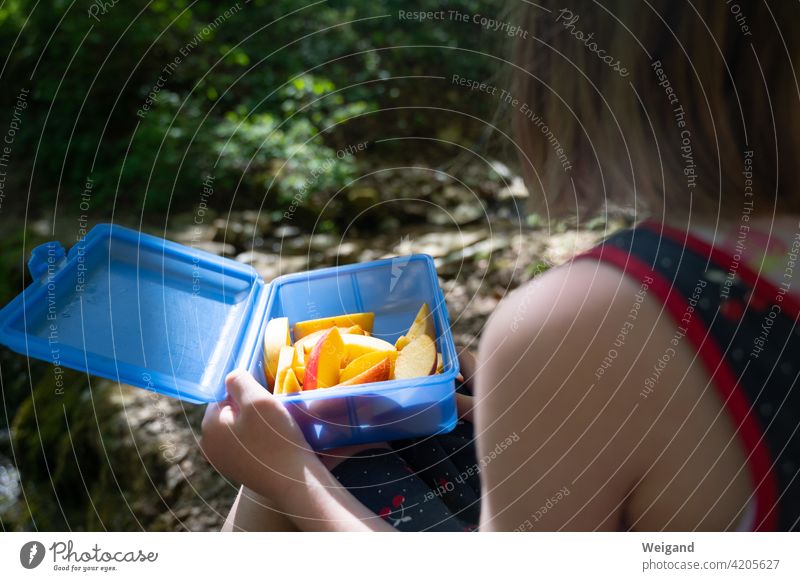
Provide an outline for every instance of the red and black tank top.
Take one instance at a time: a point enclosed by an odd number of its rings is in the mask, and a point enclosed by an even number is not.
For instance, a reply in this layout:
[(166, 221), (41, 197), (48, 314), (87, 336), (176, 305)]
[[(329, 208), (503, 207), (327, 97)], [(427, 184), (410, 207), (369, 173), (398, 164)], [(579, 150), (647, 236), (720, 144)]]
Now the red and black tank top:
[(784, 281), (776, 284), (766, 280), (736, 257), (720, 250), (686, 232), (648, 221), (634, 228), (613, 234), (598, 246), (580, 256), (616, 266), (640, 282), (647, 280), (649, 291), (662, 301), (678, 327), (699, 354), (733, 422), (746, 455), (754, 493), (755, 514), (752, 530), (800, 530), (800, 344), (800, 302), (788, 292), (800, 282), (791, 280), (795, 276), (800, 277), (800, 262), (796, 254), (787, 254)]

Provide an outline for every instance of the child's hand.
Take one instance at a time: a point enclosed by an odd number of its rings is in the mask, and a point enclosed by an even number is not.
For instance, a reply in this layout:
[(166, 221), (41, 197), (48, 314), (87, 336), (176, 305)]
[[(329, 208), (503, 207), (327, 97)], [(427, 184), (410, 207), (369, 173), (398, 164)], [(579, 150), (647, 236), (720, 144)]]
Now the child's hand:
[(226, 378), (228, 396), (223, 402), (209, 404), (202, 423), (201, 449), (208, 460), (220, 473), (268, 497), (278, 498), (283, 490), (302, 478), (302, 471), (309, 461), (318, 461), (296, 423), (282, 404), (247, 372), (237, 369)]

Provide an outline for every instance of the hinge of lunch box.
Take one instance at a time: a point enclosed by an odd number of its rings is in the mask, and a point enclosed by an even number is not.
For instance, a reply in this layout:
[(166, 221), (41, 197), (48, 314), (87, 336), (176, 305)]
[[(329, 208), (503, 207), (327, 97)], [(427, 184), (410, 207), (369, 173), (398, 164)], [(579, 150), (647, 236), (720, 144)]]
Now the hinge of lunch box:
[(40, 245), (34, 248), (30, 258), (27, 263), (28, 269), (33, 279), (44, 282), (45, 278), (51, 276), (61, 269), (66, 264), (66, 258), (65, 251), (61, 244), (55, 241), (51, 241)]

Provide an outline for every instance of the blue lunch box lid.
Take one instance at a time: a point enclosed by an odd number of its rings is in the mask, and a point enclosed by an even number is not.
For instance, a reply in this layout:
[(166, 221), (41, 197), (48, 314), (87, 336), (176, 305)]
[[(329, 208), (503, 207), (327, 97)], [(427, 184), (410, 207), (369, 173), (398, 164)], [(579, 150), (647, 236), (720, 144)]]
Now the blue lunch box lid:
[(234, 368), (249, 365), (256, 349), (260, 349), (269, 287), (252, 267), (213, 254), (113, 224), (99, 224), (66, 253), (58, 242), (50, 242), (34, 248), (28, 266), (34, 282), (0, 311), (0, 343), (24, 355), (196, 403), (219, 401), (225, 397), (224, 376)]

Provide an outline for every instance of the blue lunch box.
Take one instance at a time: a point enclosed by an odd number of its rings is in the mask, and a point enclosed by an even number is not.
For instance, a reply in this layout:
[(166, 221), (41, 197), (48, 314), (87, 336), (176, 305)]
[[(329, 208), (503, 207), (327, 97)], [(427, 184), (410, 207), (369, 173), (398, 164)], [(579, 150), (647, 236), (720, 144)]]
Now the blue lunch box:
[(265, 386), (263, 333), (269, 319), (287, 316), (291, 325), (302, 320), (366, 311), (376, 313), (372, 335), (392, 343), (408, 330), (421, 304), (427, 301), (435, 321), (437, 347), (443, 358), (443, 373), (425, 377), (311, 391), (279, 397), (300, 426), (311, 446), (318, 449), (431, 435), (450, 431), (456, 424), (455, 387), (458, 362), (444, 299), (431, 256), (419, 254), (286, 275), (266, 283), (251, 266), (113, 224), (98, 224), (66, 254), (59, 242), (50, 242), (34, 248), (28, 266), (34, 282), (0, 311), (0, 343), (24, 355), (193, 403), (217, 402), (225, 398), (224, 378), (234, 368), (246, 368)]

